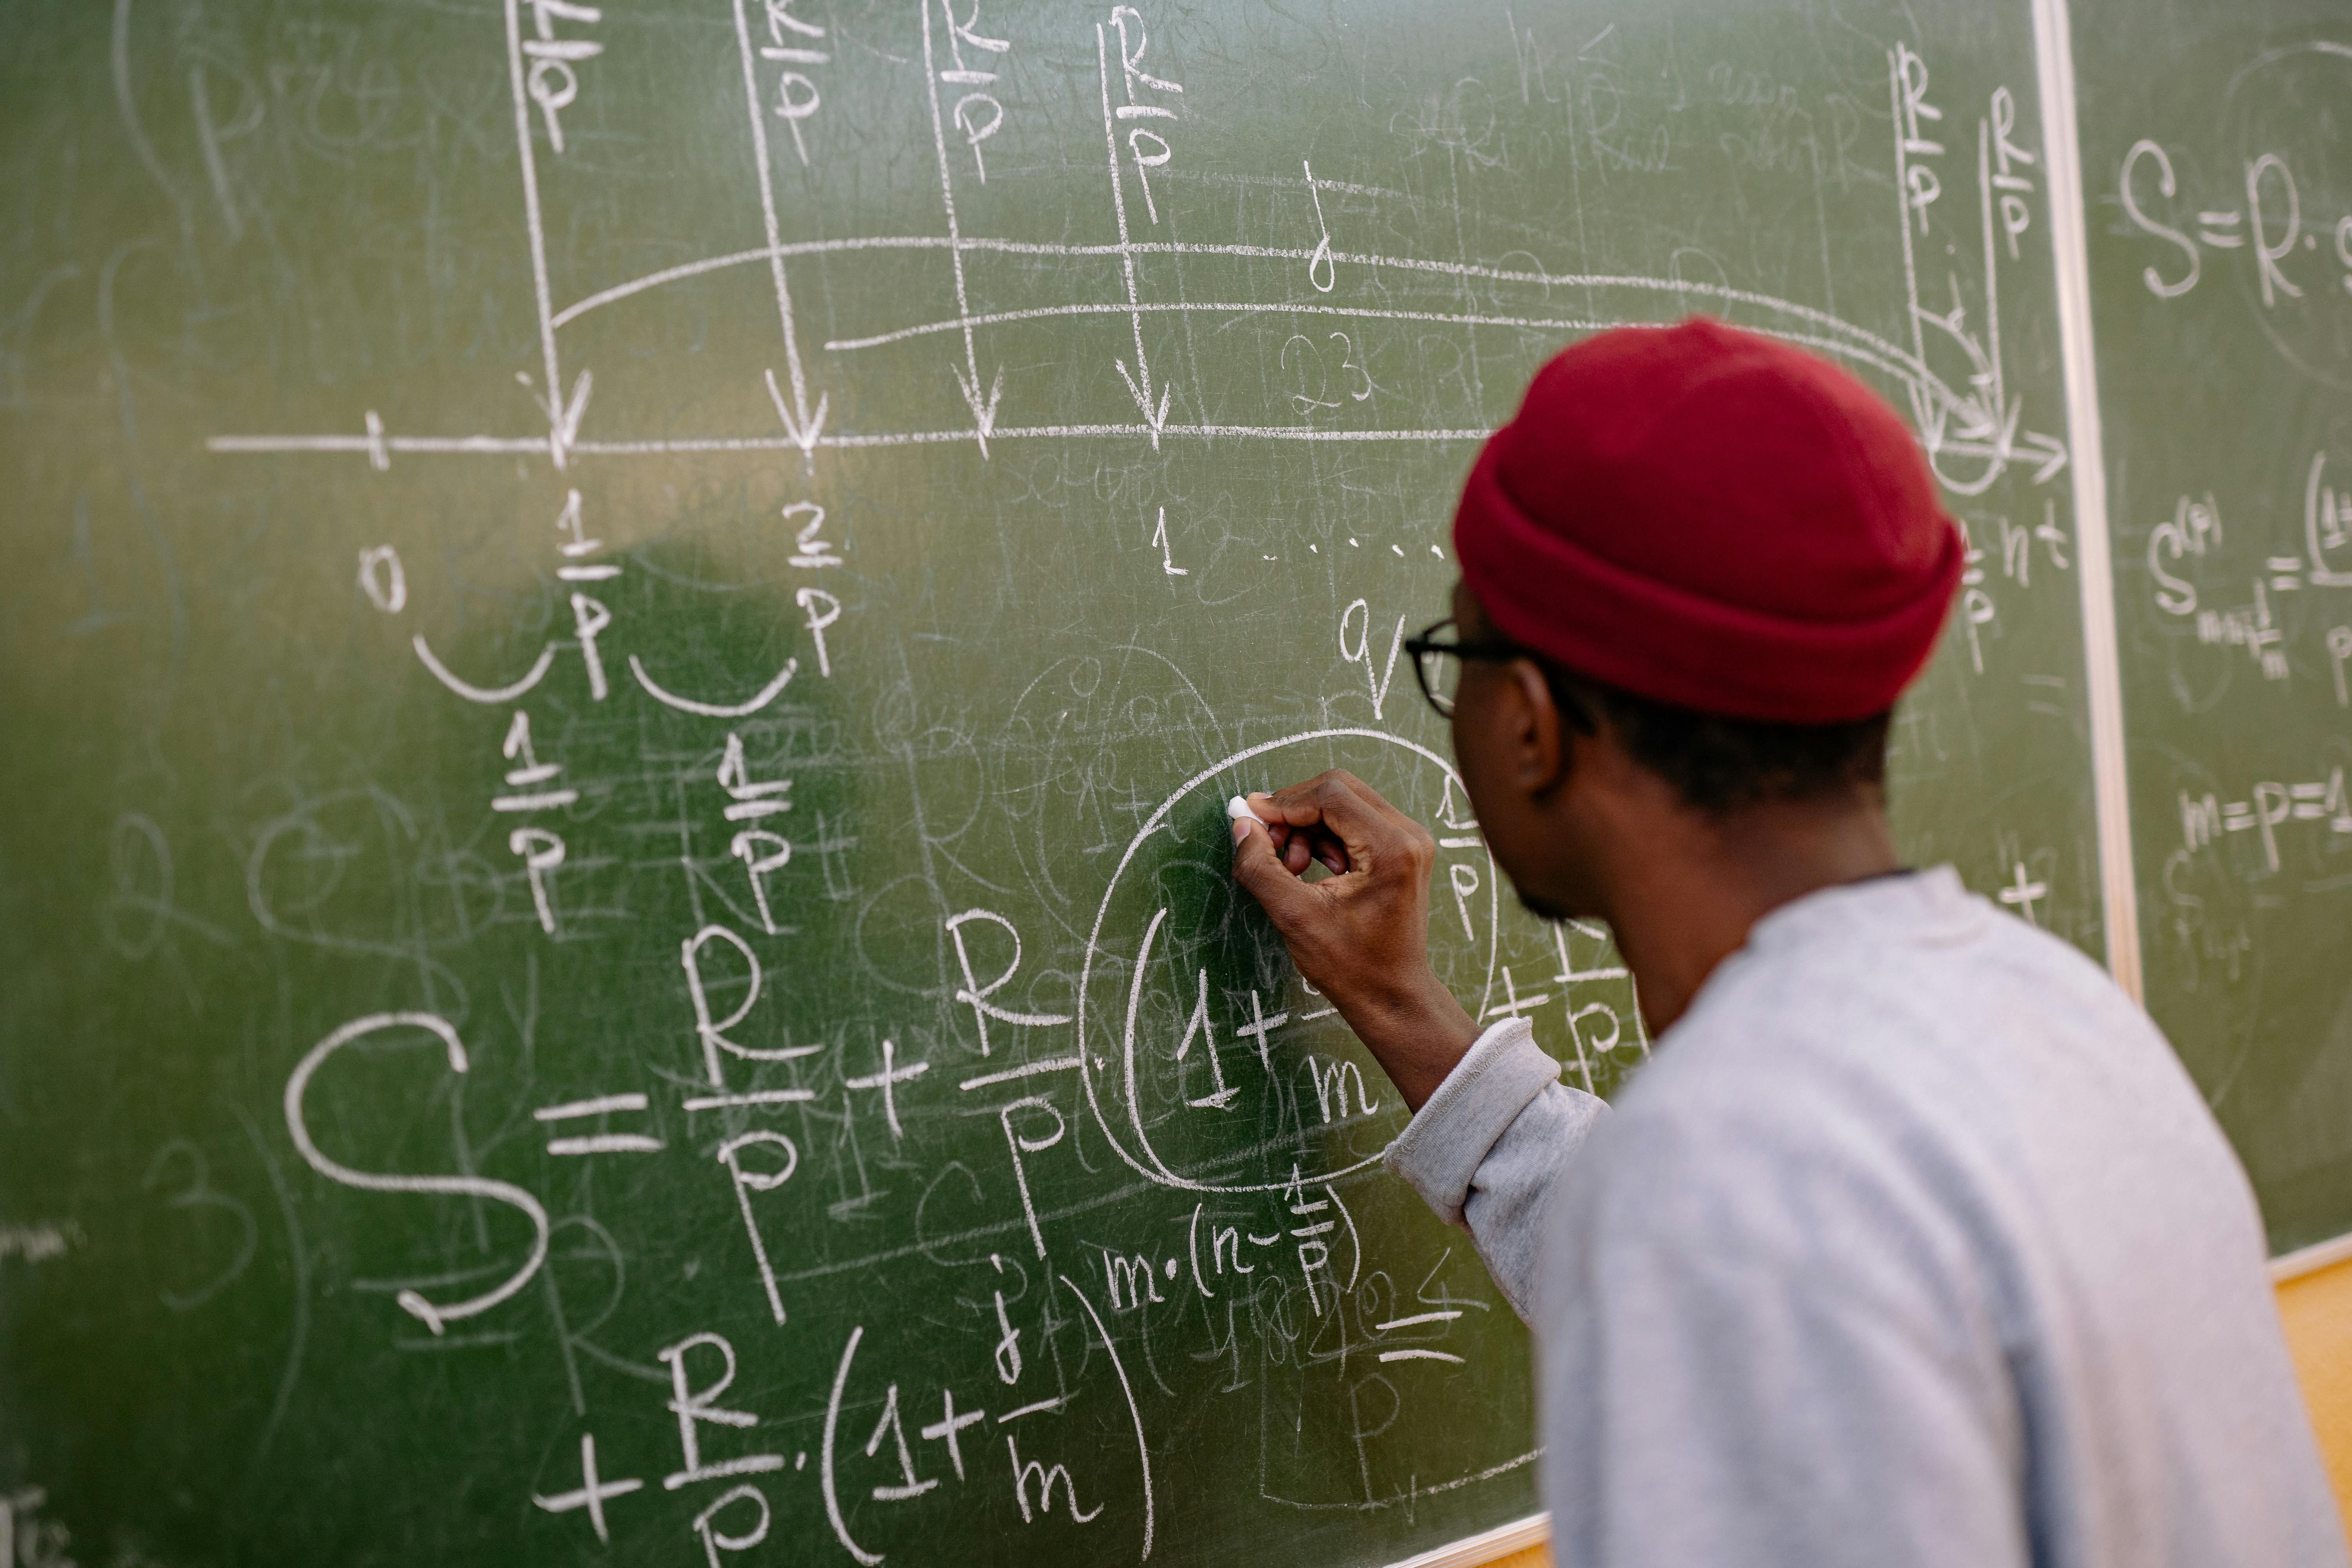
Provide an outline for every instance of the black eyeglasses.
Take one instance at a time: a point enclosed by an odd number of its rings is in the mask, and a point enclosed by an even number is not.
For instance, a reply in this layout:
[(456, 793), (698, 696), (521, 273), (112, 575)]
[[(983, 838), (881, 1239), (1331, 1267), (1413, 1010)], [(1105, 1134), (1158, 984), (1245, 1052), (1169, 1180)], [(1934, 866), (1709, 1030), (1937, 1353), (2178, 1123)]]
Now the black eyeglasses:
[(1454, 687), (1458, 677), (1455, 667), (1448, 664), (1447, 659), (1507, 662), (1528, 656), (1526, 649), (1501, 640), (1461, 641), (1456, 620), (1448, 616), (1404, 641), (1403, 647), (1412, 658), (1416, 679), (1425, 699), (1440, 715), (1451, 719), (1454, 710)]
[(1454, 711), (1454, 689), (1459, 672), (1447, 659), (1507, 663), (1526, 658), (1541, 668), (1557, 710), (1573, 731), (1590, 736), (1596, 730), (1588, 699), (1571, 689), (1569, 674), (1521, 646), (1501, 639), (1461, 641), (1455, 619), (1449, 617), (1404, 640), (1403, 647), (1412, 655), (1417, 683), (1432, 708), (1450, 721)]

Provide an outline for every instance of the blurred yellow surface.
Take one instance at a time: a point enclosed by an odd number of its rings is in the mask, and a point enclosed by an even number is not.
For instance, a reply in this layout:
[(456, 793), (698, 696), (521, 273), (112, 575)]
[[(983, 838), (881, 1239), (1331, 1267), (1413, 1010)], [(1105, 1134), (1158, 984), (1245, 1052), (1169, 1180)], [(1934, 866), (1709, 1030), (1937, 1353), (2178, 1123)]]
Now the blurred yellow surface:
[(2339, 1505), (2352, 1524), (2352, 1261), (2347, 1261), (2284, 1284), (2278, 1296), (2290, 1347)]
[(1551, 1557), (1546, 1546), (1529, 1548), (1493, 1560), (1490, 1568), (1550, 1568)]

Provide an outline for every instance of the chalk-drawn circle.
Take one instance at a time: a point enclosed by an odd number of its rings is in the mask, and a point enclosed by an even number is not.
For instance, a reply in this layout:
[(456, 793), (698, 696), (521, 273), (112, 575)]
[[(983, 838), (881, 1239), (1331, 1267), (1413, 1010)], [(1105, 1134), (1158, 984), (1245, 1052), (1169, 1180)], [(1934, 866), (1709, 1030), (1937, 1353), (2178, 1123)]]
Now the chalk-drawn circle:
[[(1142, 957), (1159, 921), (1139, 921), (1132, 948), (1115, 955), (1106, 950), (1105, 927), (1147, 844), (1162, 836), (1175, 839), (1178, 847), (1213, 856), (1221, 868), (1230, 858), (1230, 842), (1221, 803), (1237, 790), (1265, 786), (1266, 774), (1296, 773), (1264, 760), (1288, 748), (1316, 747), (1326, 754), (1353, 751), (1377, 755), (1383, 748), (1398, 748), (1436, 771), (1437, 811), (1467, 810), (1467, 789), (1448, 759), (1423, 745), (1385, 731), (1361, 728), (1331, 728), (1303, 732), (1244, 749), (1197, 773), (1159, 804), (1130, 839), (1108, 880), (1087, 939), (1076, 996), (1077, 1065), (1091, 1113), (1111, 1149), (1128, 1166), (1155, 1184), (1203, 1194), (1283, 1191), (1290, 1180), (1205, 1179), (1162, 1158), (1139, 1101), (1134, 1001), (1130, 995), (1116, 1054), (1097, 1053), (1091, 1031), (1098, 961), (1132, 952)], [(1456, 865), (1475, 870), (1475, 892), (1484, 896), (1483, 920), (1474, 916), (1475, 902), (1449, 881), (1449, 867), (1442, 864), (1433, 882), (1433, 957), (1461, 959), (1463, 943), (1437, 941), (1445, 904), (1454, 903), (1470, 931), (1470, 955), (1479, 989), (1475, 1013), (1483, 1016), (1491, 993), (1497, 961), (1498, 877), (1490, 857), (1465, 818), (1450, 835), (1440, 829)], [(1326, 1183), (1378, 1163), (1378, 1152), (1360, 1156), (1335, 1169), (1301, 1173), (1311, 1182)], [(1190, 801), (1202, 809), (1192, 812), (1192, 843), (1173, 826), (1177, 812)], [(1140, 994), (1141, 975), (1136, 973), (1123, 990)], [(1307, 773), (1347, 763), (1343, 757), (1307, 768)], [(1118, 1083), (1107, 1086), (1103, 1075), (1115, 1068)], [(1244, 763), (1256, 763), (1248, 777), (1239, 773)]]

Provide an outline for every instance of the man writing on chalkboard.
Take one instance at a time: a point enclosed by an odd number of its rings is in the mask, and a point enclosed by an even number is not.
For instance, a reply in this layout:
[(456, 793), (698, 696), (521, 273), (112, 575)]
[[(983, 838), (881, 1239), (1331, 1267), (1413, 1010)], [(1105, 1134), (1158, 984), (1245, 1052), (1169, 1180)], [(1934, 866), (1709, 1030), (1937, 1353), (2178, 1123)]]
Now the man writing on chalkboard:
[(1433, 839), (1360, 781), (1338, 772), (1249, 801), (1258, 819), (1234, 823), (1236, 876), (1416, 1111), (1386, 1162), (1473, 1241), (1540, 1342), (1545, 1484), (1561, 1564), (2126, 1567), (2343, 1564), (2346, 1545), (2283, 1344), (2250, 1185), (2194, 1087), (2152, 1024), (2082, 954), (1967, 892), (1951, 868), (1902, 868), (1885, 815), (1888, 710), (1933, 649), (1961, 570), (1962, 546), (1908, 429), (1845, 373), (1763, 338), (1695, 321), (1596, 336), (1551, 361), (1476, 461), (1457, 512), (1454, 616), (1412, 644), (1423, 690), (1450, 719), (1460, 771), (1489, 849), (1534, 912), (1606, 920), (1633, 973), (1656, 1055), (1612, 1108), (1566, 1087), (1520, 1017), (1482, 1030), (1434, 978), (1425, 953)]

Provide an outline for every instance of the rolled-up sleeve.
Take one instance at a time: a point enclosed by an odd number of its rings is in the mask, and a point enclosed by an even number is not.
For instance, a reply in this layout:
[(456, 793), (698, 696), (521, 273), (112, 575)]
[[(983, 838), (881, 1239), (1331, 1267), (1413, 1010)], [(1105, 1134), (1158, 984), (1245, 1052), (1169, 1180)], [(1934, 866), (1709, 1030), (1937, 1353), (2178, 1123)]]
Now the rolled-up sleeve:
[(1483, 1034), (1382, 1156), (1387, 1168), (1411, 1184), (1443, 1219), (1468, 1229), (1478, 1254), (1505, 1296), (1523, 1319), (1530, 1317), (1547, 1205), (1561, 1176), (1605, 1106), (1602, 1100), (1559, 1083), (1559, 1065), (1536, 1044), (1527, 1020), (1514, 1017), (1496, 1024)]

